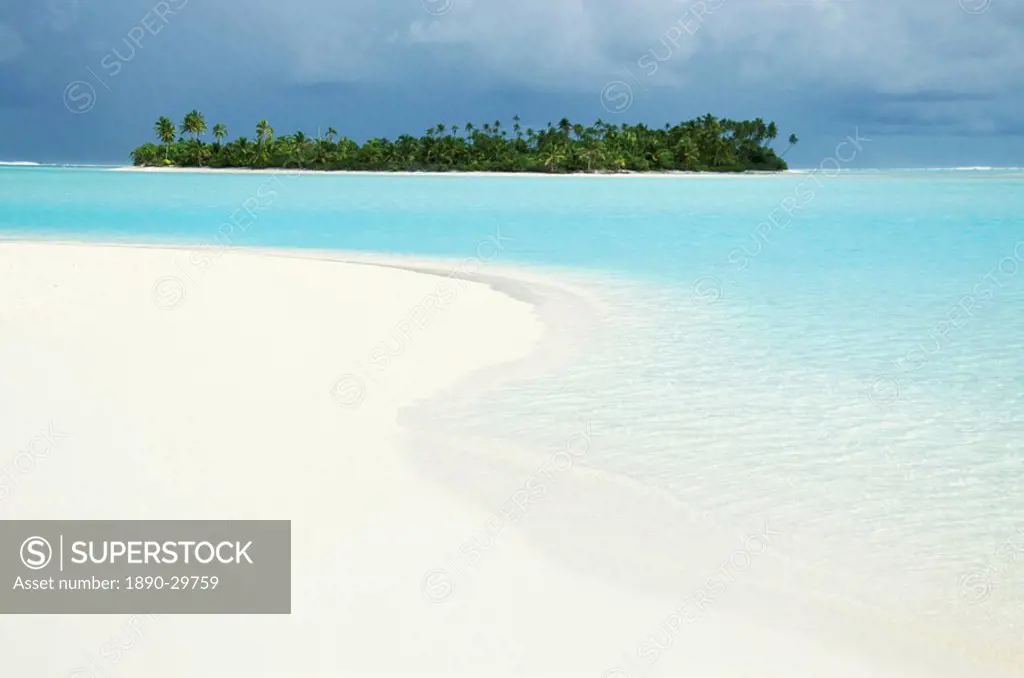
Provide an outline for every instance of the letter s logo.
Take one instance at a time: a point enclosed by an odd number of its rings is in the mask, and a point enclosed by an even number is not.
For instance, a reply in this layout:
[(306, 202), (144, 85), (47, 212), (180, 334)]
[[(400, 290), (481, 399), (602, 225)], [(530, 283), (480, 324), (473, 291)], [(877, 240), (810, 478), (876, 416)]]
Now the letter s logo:
[(64, 99), (65, 107), (71, 112), (75, 114), (85, 114), (92, 110), (96, 102), (96, 89), (90, 84), (83, 81), (74, 81), (67, 86), (64, 92)]

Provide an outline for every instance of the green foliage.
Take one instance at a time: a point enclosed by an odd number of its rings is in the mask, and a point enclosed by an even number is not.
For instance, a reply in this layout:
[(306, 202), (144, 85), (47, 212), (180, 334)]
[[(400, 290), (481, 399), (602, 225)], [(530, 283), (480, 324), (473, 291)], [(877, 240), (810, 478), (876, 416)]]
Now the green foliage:
[(154, 131), (162, 143), (166, 144), (170, 144), (174, 142), (176, 137), (176, 129), (174, 124), (168, 117), (160, 117), (154, 126)]
[(151, 143), (146, 143), (135, 149), (131, 154), (131, 159), (135, 165), (152, 165), (161, 163), (163, 159), (163, 153), (160, 147)]
[(212, 133), (216, 140), (217, 145), (219, 146), (223, 139), (227, 137), (228, 133), (227, 127), (220, 123), (216, 123), (213, 128)]
[[(301, 132), (277, 137), (269, 122), (263, 119), (255, 127), (255, 142), (243, 136), (223, 144), (228, 129), (220, 123), (213, 125), (214, 144), (205, 144), (200, 138), (208, 129), (203, 115), (194, 109), (184, 117), (180, 131), (191, 138), (176, 138), (176, 129), (171, 119), (162, 116), (154, 128), (161, 145), (146, 143), (131, 152), (132, 163), (142, 166), (158, 165), (336, 170), (403, 171), (484, 171), (564, 173), (587, 172), (712, 171), (718, 172), (777, 171), (788, 168), (784, 160), (769, 146), (778, 134), (775, 122), (718, 119), (710, 114), (656, 130), (645, 125), (609, 124), (599, 119), (589, 127), (564, 119), (539, 131), (521, 128), (519, 115), (514, 117), (511, 135), (500, 122), (458, 125), (437, 124), (420, 137), (401, 135), (396, 139), (372, 138), (361, 145), (329, 128), (325, 138), (310, 138)], [(789, 135), (790, 147), (796, 143), (796, 135)]]
[(797, 145), (799, 140), (796, 134), (790, 134), (788, 140), (788, 146), (779, 157), (783, 158), (793, 146)]
[(185, 115), (181, 127), (182, 134), (191, 134), (196, 139), (207, 131), (207, 127), (204, 116), (197, 110), (194, 110)]

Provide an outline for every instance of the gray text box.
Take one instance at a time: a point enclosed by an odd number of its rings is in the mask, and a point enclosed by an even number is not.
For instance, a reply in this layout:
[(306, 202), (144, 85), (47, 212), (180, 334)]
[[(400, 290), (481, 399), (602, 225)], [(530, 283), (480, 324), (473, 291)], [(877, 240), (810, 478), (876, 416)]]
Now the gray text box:
[(291, 521), (0, 521), (0, 614), (187, 614), (291, 614)]

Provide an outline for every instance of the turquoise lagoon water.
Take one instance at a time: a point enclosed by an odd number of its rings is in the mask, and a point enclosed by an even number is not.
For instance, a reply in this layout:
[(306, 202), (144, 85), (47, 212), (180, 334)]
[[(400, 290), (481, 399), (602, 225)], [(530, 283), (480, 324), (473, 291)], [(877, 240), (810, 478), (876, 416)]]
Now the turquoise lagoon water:
[[(1024, 171), (859, 172), (738, 177), (519, 177), (145, 174), (84, 169), (0, 168), (0, 235), (217, 246), (219, 232), (236, 245), (385, 252), (455, 259), (494, 257), (497, 263), (542, 267), (599, 287), (610, 304), (594, 340), (556, 375), (531, 374), (469, 401), (450, 404), (443, 415), (477, 438), (535, 450), (557, 448), (584, 415), (595, 429), (586, 466), (654, 488), (731, 526), (769, 515), (787, 536), (780, 551), (795, 585), (917, 623), (922, 619), (976, 633), (967, 644), (1021, 645), (1024, 618)], [(615, 561), (631, 556), (603, 551), (598, 539), (585, 554), (537, 526), (532, 536), (555, 556), (581, 568), (615, 570)], [(650, 575), (636, 586), (686, 589), (671, 568), (645, 563)], [(662, 516), (661, 532), (624, 524), (622, 532), (665, 541), (673, 523)], [(438, 479), (467, 492), (456, 472)], [(550, 524), (574, 519), (545, 510)], [(455, 455), (460, 466), (474, 463), (469, 455)], [(439, 465), (437, 457), (421, 459), (425, 468)]]

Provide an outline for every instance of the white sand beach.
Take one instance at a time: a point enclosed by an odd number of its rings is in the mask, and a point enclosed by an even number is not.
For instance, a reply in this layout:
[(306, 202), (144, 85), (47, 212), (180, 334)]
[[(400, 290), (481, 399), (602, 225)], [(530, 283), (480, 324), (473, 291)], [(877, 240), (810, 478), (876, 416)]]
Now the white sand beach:
[(787, 170), (779, 172), (764, 172), (752, 171), (739, 173), (721, 172), (698, 172), (684, 171), (644, 172), (627, 171), (615, 172), (584, 172), (562, 173), (530, 172), (466, 171), (437, 172), (433, 171), (375, 171), (353, 170), (324, 171), (320, 170), (273, 168), (260, 169), (252, 168), (236, 168), (127, 166), (111, 167), (108, 171), (123, 172), (185, 174), (239, 174), (243, 175), (258, 174), (304, 174), (334, 176), (419, 176), (442, 177), (483, 177), (608, 178), (712, 178), (765, 177), (776, 176), (799, 172), (804, 170)]
[[(484, 448), (474, 458), (451, 456), (438, 438), (418, 437), (416, 406), (500, 383), (501, 367), (551, 351), (551, 308), (492, 285), (390, 266), (332, 261), (326, 256), (229, 251), (194, 278), (185, 267), (187, 249), (0, 241), (0, 469), (0, 519), (291, 519), (293, 528), (291, 616), (0, 616), (0, 671), (3, 675), (107, 678), (399, 676), (584, 676), (592, 678), (646, 678), (660, 675), (885, 677), (974, 676), (976, 668), (945, 656), (938, 639), (915, 648), (892, 641), (882, 619), (835, 614), (831, 601), (803, 599), (767, 583), (786, 568), (782, 527), (750, 525), (745, 533), (712, 533), (666, 499), (573, 461), (580, 444), (600, 445), (600, 422), (567, 422), (564, 455), (573, 472), (559, 477), (538, 529), (573, 526), (552, 538), (594, 561), (586, 572), (552, 556), (509, 520), (495, 522), (501, 506), (468, 500), (475, 492), (452, 492), (410, 459), (453, 463), (459, 484), (495, 488), (496, 496), (511, 496), (538, 469), (534, 459), (502, 465)], [(753, 575), (718, 581), (724, 594), (708, 606), (680, 608), (705, 578), (681, 578), (675, 590), (658, 578), (678, 569), (715, 575), (718, 566), (745, 561)], [(381, 342), (402, 346), (385, 366), (368, 369)], [(488, 542), (471, 568), (461, 553), (471, 539)], [(41, 436), (50, 442), (31, 456), (16, 463), (16, 453)], [(526, 277), (515, 284), (541, 295)]]

